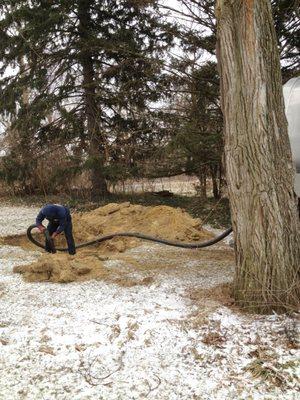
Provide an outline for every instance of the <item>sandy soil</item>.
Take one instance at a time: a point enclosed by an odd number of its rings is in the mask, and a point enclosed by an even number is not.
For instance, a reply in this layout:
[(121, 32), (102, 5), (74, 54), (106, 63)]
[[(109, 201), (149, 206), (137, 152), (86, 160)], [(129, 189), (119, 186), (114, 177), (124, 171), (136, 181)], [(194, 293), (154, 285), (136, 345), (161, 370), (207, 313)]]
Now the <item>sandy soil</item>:
[[(191, 251), (146, 244), (111, 256), (102, 262), (110, 278), (64, 284), (43, 282), (26, 284), (20, 275), (12, 272), (13, 266), (32, 263), (41, 253), (7, 245), (0, 246), (0, 399), (11, 400), (21, 399), (54, 400), (123, 400), (148, 399), (163, 400), (284, 399), (296, 400), (299, 387), (296, 377), (299, 372), (299, 354), (297, 339), (297, 326), (295, 320), (286, 316), (251, 316), (242, 314), (232, 306), (229, 285), (232, 279), (234, 261), (232, 251), (225, 243), (206, 250)], [(30, 208), (0, 207), (0, 235), (20, 233), (31, 223), (36, 211)]]

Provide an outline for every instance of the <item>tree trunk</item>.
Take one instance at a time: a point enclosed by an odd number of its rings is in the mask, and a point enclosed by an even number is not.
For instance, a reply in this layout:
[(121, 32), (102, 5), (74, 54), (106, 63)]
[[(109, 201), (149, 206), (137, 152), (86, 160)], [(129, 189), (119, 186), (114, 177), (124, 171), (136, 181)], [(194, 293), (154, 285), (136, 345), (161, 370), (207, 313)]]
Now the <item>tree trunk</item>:
[(217, 0), (216, 13), (218, 24), (218, 58), (221, 77), (221, 86), (222, 108), (225, 122), (225, 152), (226, 170), (233, 227), (236, 245), (236, 260), (237, 264), (234, 287), (235, 299), (242, 306), (258, 312), (282, 311), (292, 309), (299, 304), (300, 288), (300, 252), (299, 219), (297, 214), (296, 201), (293, 189), (294, 173), (283, 102), (280, 66), (273, 20), (269, 0)]
[(207, 172), (205, 166), (204, 168), (202, 167), (201, 169), (196, 172), (196, 175), (199, 180), (199, 186), (198, 193), (199, 193), (201, 198), (205, 200), (206, 198), (207, 200)]
[(220, 180), (218, 180), (219, 165), (211, 165), (210, 167), (210, 171), (212, 180), (213, 198), (217, 200), (220, 199), (220, 189), (221, 185)]
[(85, 113), (87, 124), (87, 129), (89, 144), (88, 150), (91, 169), (91, 180), (93, 197), (98, 197), (108, 194), (107, 186), (104, 175), (104, 154), (105, 148), (104, 143), (104, 139), (101, 135), (100, 122), (99, 124), (100, 117), (98, 114), (98, 109), (96, 99), (96, 91), (95, 74), (92, 54), (90, 51), (89, 30), (92, 23), (90, 14), (91, 0), (81, 0), (78, 2), (79, 34), (81, 41), (80, 58), (83, 74), (83, 85), (85, 104)]

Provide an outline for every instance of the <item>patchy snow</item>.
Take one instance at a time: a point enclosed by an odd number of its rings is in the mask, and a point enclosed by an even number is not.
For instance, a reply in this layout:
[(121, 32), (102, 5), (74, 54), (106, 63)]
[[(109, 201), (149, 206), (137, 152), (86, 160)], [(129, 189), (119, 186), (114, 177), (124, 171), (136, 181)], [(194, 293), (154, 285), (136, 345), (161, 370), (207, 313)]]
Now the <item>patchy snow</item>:
[[(210, 225), (203, 225), (203, 228), (217, 236), (221, 234), (229, 227), (221, 229), (211, 227)], [(234, 239), (232, 231), (229, 235), (224, 238), (222, 242), (226, 244), (232, 246), (230, 247), (234, 247)]]
[(0, 206), (0, 237), (10, 235), (16, 234), (20, 234), (25, 232), (28, 226), (34, 223), (39, 210), (35, 207), (24, 207), (4, 206)]
[[(39, 252), (27, 252), (14, 246), (0, 246), (0, 399), (11, 400), (25, 399), (32, 400), (133, 400), (138, 399), (173, 400), (275, 399), (296, 400), (299, 388), (295, 377), (299, 371), (299, 350), (287, 347), (288, 335), (297, 332), (293, 322), (288, 316), (248, 316), (220, 305), (207, 312), (205, 306), (193, 301), (187, 294), (188, 290), (211, 287), (231, 280), (232, 268), (223, 269), (223, 275), (214, 263), (205, 269), (206, 260), (199, 261), (199, 252), (190, 252), (185, 262), (179, 257), (185, 250), (168, 249), (168, 259), (175, 264), (173, 269), (156, 268), (152, 271), (132, 271), (136, 276), (150, 273), (154, 280), (149, 286), (140, 285), (124, 287), (99, 281), (64, 284), (38, 283), (25, 283), (19, 275), (12, 273), (12, 266), (30, 262), (38, 256)], [(6, 207), (6, 211), (0, 209), (1, 234), (14, 234), (27, 227), (36, 211), (32, 209)], [(161, 262), (157, 255), (159, 246), (147, 244), (129, 251), (130, 256)], [(267, 373), (255, 378), (249, 369), (258, 361)], [(107, 268), (129, 268), (122, 260), (107, 260)], [(194, 321), (203, 312), (205, 318), (196, 327)], [(4, 212), (10, 212), (9, 223), (4, 231), (3, 221), (8, 219)]]

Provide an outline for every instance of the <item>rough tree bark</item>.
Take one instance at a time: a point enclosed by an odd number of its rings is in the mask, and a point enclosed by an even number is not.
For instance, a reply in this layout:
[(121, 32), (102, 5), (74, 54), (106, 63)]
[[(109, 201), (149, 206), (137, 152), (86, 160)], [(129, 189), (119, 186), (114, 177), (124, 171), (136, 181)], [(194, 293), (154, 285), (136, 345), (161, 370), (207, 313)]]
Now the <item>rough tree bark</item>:
[(89, 30), (92, 23), (90, 14), (90, 10), (92, 2), (91, 0), (79, 0), (78, 5), (78, 11), (79, 25), (78, 29), (81, 40), (80, 58), (83, 74), (83, 85), (85, 104), (85, 112), (87, 124), (87, 129), (89, 144), (88, 152), (91, 163), (91, 176), (92, 192), (94, 197), (101, 196), (108, 194), (108, 190), (103, 171), (104, 169), (104, 152), (105, 150), (104, 139), (101, 135), (101, 127), (100, 129), (98, 110), (96, 99), (96, 92), (95, 73), (92, 54), (90, 50)]
[(235, 298), (240, 305), (258, 312), (280, 311), (292, 309), (299, 303), (300, 289), (300, 244), (299, 221), (293, 187), (293, 168), (283, 101), (280, 65), (270, 4), (270, 0), (217, 0), (216, 13), (218, 24), (218, 59), (221, 77), (221, 88), (222, 106), (225, 123), (225, 150), (226, 170), (236, 247), (236, 271), (234, 288)]

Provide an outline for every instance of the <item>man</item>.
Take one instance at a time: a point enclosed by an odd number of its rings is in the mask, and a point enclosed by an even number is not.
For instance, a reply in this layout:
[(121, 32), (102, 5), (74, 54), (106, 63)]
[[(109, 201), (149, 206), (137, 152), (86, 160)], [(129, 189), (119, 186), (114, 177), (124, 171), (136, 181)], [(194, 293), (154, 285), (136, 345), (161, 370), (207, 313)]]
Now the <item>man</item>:
[[(47, 219), (49, 222), (47, 229), (52, 239), (53, 239), (62, 232), (64, 231), (68, 247), (68, 251), (70, 255), (76, 254), (75, 244), (72, 232), (72, 220), (69, 209), (61, 205), (55, 204), (48, 204), (42, 208), (37, 216), (36, 221), (37, 228), (43, 233), (46, 229), (42, 223), (44, 219)], [(51, 246), (46, 239), (46, 244), (45, 248), (47, 252), (52, 252)]]

